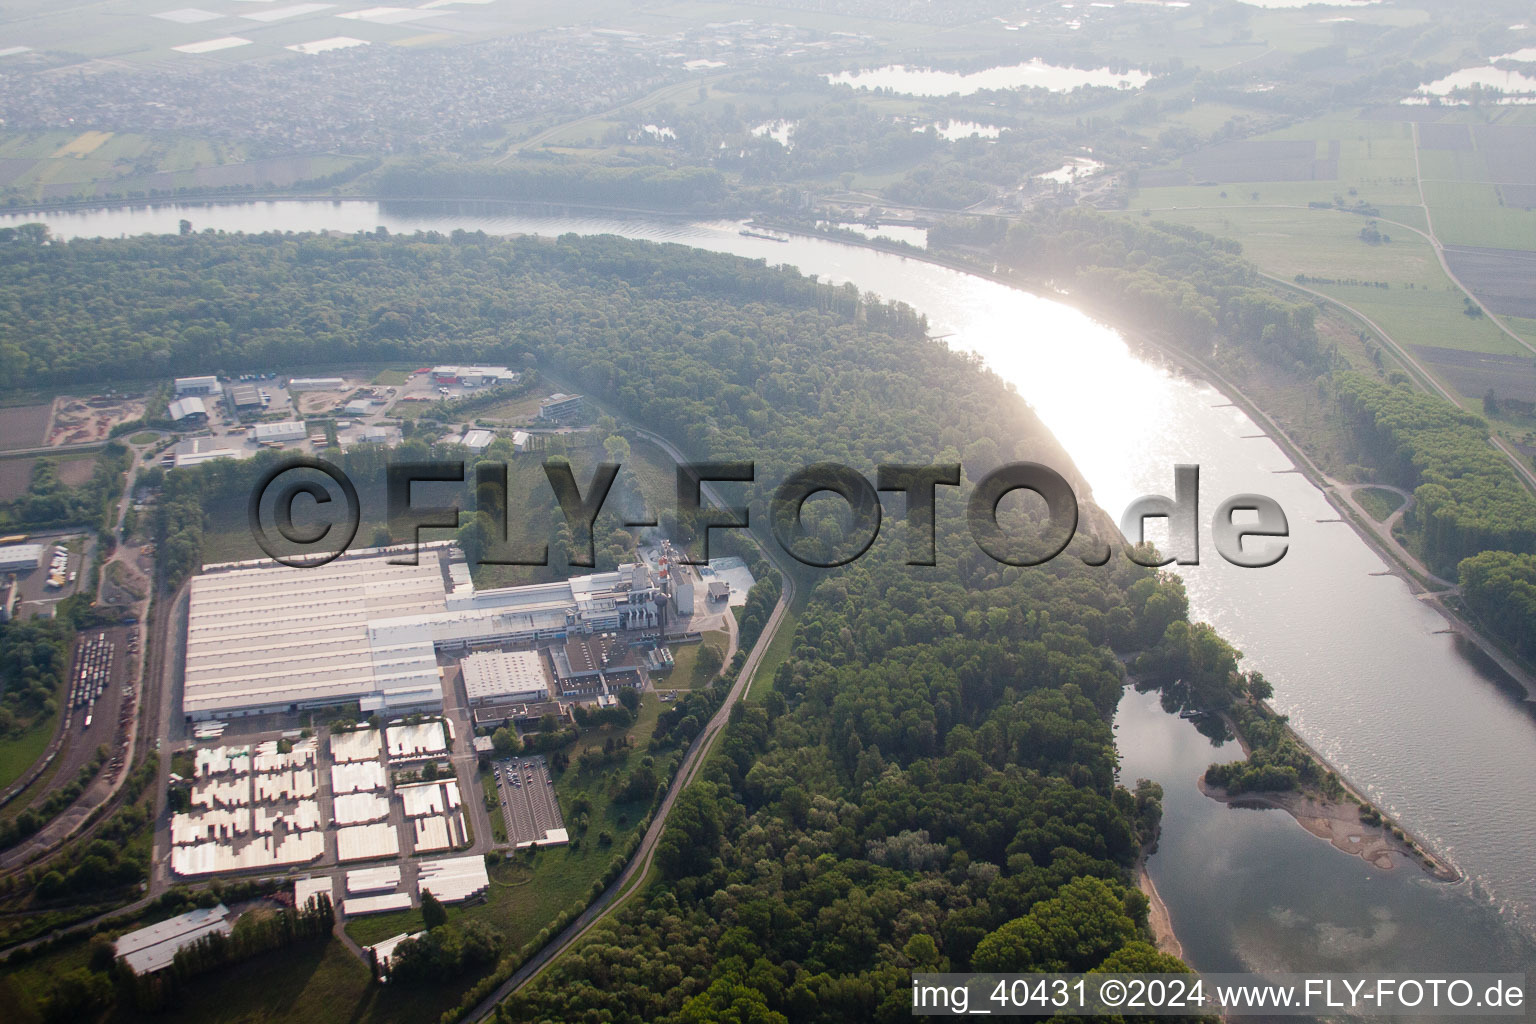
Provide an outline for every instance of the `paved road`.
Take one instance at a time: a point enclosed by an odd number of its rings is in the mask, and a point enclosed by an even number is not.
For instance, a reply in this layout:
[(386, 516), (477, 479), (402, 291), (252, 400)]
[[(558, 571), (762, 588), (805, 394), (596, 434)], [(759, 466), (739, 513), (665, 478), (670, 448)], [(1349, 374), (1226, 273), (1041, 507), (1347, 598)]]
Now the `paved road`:
[(6, 449), (0, 452), (0, 458), (15, 458), (31, 456), (42, 456), (94, 450), (104, 447), (109, 441), (103, 440), (99, 441), (69, 444), (36, 446), (24, 448)]
[[(474, 1009), (468, 1019), (478, 1022), (488, 1019), (503, 1000), (538, 976), (552, 961), (586, 935), (589, 930), (620, 906), (629, 895), (643, 888), (643, 880), (621, 897), (619, 893), (635, 879), (643, 879), (651, 866), (659, 839), (678, 796), (695, 779), (713, 744), (728, 723), (732, 707), (748, 691), (764, 655), (782, 625), (794, 596), (794, 581), (777, 551), (765, 546), (764, 553), (780, 573), (784, 584), (780, 599), (721, 706), (692, 743), (635, 854), (621, 875), (576, 919)], [(643, 430), (634, 431), (665, 450), (677, 463), (687, 461), (681, 452), (667, 440)], [(728, 504), (706, 483), (702, 489), (709, 499), (723, 505)]]

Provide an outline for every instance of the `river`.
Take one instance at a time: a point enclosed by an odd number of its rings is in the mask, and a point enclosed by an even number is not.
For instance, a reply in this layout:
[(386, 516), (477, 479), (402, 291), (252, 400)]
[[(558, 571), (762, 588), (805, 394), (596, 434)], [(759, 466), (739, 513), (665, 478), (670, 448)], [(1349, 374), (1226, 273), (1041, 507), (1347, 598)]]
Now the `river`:
[[(1217, 391), (1133, 351), (1116, 331), (1063, 304), (919, 260), (822, 239), (796, 238), (787, 244), (739, 235), (737, 223), (516, 215), (499, 209), (345, 201), (278, 201), (222, 205), (146, 206), (5, 217), (0, 225), (41, 219), (63, 238), (176, 231), (182, 217), (199, 230), (476, 230), (492, 233), (610, 233), (761, 258), (902, 301), (928, 315), (933, 331), (955, 348), (975, 351), (1031, 403), (1089, 481), (1095, 500), (1116, 518), (1138, 494), (1171, 493), (1175, 463), (1201, 466), (1202, 565), (1182, 567), (1194, 616), (1214, 623), (1275, 686), (1274, 705), (1361, 790), (1465, 873), (1459, 884), (1435, 883), (1412, 865), (1381, 871), (1316, 839), (1280, 811), (1234, 810), (1203, 797), (1194, 785), (1205, 764), (1238, 756), (1230, 745), (1218, 751), (1188, 723), (1162, 713), (1153, 698), (1128, 692), (1116, 719), (1124, 780), (1155, 778), (1166, 790), (1164, 840), (1148, 865), (1190, 962), (1204, 970), (1531, 970), (1536, 964), (1536, 724), (1525, 706), (1462, 654), (1441, 617), (1416, 599), (1365, 543), (1294, 468), (1279, 448)], [(1241, 569), (1220, 560), (1209, 543), (1209, 518), (1223, 498), (1242, 491), (1269, 494), (1286, 510), (1291, 529), (1290, 552), (1271, 569)]]

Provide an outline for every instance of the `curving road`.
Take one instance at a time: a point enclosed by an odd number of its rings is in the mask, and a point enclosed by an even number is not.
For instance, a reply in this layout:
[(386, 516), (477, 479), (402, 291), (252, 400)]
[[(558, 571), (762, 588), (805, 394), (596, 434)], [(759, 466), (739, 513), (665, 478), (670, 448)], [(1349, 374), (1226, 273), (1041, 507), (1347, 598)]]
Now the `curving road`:
[[(491, 1017), (502, 1001), (538, 976), (554, 960), (643, 887), (643, 881), (652, 864), (660, 836), (680, 793), (695, 780), (714, 742), (727, 725), (732, 707), (747, 693), (764, 656), (783, 623), (795, 593), (794, 579), (777, 551), (766, 545), (763, 553), (779, 572), (784, 585), (780, 598), (719, 709), (691, 743), (633, 858), (622, 873), (583, 913), (484, 1000), (465, 1019), (479, 1023)], [(660, 436), (636, 427), (633, 432), (661, 448), (678, 463), (689, 461), (676, 447)], [(728, 505), (708, 483), (701, 488), (707, 498), (721, 505)]]

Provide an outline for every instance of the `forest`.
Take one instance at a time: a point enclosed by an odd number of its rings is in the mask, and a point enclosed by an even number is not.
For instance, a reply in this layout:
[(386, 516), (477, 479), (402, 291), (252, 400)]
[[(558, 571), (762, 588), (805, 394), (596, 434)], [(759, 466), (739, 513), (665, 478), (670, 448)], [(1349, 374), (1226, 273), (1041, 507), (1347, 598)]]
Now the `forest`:
[(68, 667), (72, 630), (66, 621), (54, 618), (33, 618), (0, 624), (0, 735), (10, 735), (25, 727), (26, 723), (39, 714), (50, 714), (57, 708)]
[(1462, 560), (1486, 551), (1529, 553), (1536, 551), (1536, 503), (1503, 456), (1490, 445), (1487, 425), (1480, 417), (1460, 411), (1443, 399), (1413, 390), (1405, 384), (1387, 384), (1358, 372), (1335, 374), (1335, 383), (1343, 403), (1388, 479), (1413, 490), (1416, 501), (1404, 519), (1431, 569), (1450, 577)]
[[(1130, 877), (1141, 843), (1155, 831), (1156, 804), (1119, 784), (1111, 720), (1125, 682), (1122, 660), (1146, 651), (1149, 665), (1199, 688), (1170, 700), (1239, 701), (1236, 654), (1208, 629), (1187, 623), (1187, 601), (1177, 579), (1120, 559), (1096, 568), (1079, 558), (1109, 522), (1086, 504), (1078, 540), (1061, 558), (1028, 569), (997, 563), (968, 540), (961, 496), (941, 489), (936, 523), (937, 567), (909, 567), (903, 526), (843, 570), (798, 569), (797, 590), (808, 595), (787, 657), (753, 702), (741, 704), (699, 781), (681, 796), (657, 850), (659, 878), (507, 1008), (508, 1020), (905, 1020), (913, 969), (1183, 969), (1148, 943), (1147, 902)], [(1013, 459), (1049, 463), (1085, 493), (1079, 475), (1029, 408), (976, 361), (931, 340), (914, 312), (756, 262), (608, 237), (494, 240), (478, 235), (390, 238), (369, 234), (348, 238), (198, 236), (64, 244), (22, 258), (52, 261), (79, 289), (56, 287), (34, 319), (60, 344), (58, 367), (119, 358), (76, 318), (97, 309), (120, 325), (153, 325), (167, 365), (235, 369), (288, 354), (335, 361), (337, 348), (360, 354), (508, 359), (560, 375), (632, 422), (664, 433), (695, 459), (755, 461), (755, 482), (739, 485), (750, 508), (765, 509), (773, 489), (793, 468), (833, 459), (871, 475), (878, 463), (959, 463), (968, 482)], [(184, 575), (200, 558), (203, 503), (242, 483), (247, 468), (215, 463), (196, 473), (167, 473), (160, 514), (166, 572)], [(687, 743), (720, 699), (717, 685), (664, 714), (652, 746)], [(420, 950), (426, 962), (461, 962), (470, 936), (443, 935)], [(760, 630), (777, 587), (771, 577), (753, 591), (743, 629)], [(812, 537), (834, 529), (839, 512), (811, 501), (805, 519)], [(1009, 530), (1034, 526), (1027, 504), (1002, 516)], [(324, 347), (302, 325), (327, 323)]]
[(1183, 226), (1159, 222), (1145, 224), (1080, 208), (1037, 210), (1008, 226), (997, 220), (963, 220), (939, 225), (930, 235), (930, 246), (985, 246), (1011, 270), (1029, 280), (1068, 284), (1091, 300), (1093, 309), (1164, 336), (1199, 355), (1209, 356), (1223, 343), (1235, 343), (1281, 365), (1320, 371), (1328, 368), (1329, 354), (1320, 347), (1315, 325), (1315, 308), (1309, 303), (1295, 303), (1276, 297), (1264, 285), (1256, 267), (1242, 258), (1240, 243)]
[(1479, 620), (1524, 657), (1536, 659), (1536, 555), (1499, 551), (1485, 551), (1462, 561), (1458, 567), (1463, 599)]

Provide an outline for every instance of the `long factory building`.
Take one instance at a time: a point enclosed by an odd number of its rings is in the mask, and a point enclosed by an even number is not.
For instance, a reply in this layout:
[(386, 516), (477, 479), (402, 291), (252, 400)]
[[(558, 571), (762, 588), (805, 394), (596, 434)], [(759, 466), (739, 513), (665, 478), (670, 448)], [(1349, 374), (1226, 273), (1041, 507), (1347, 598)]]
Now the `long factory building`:
[(626, 564), (613, 571), (531, 586), (476, 590), (462, 555), (450, 541), (421, 544), (416, 566), (390, 564), (410, 549), (365, 549), (347, 553), (318, 568), (290, 568), (264, 560), (208, 565), (190, 583), (183, 712), (191, 721), (293, 711), (359, 701), (362, 713), (399, 713), (442, 706), (442, 682), (436, 651), (465, 651), (485, 645), (552, 639), (612, 630), (659, 627), (667, 597), (645, 564)]

